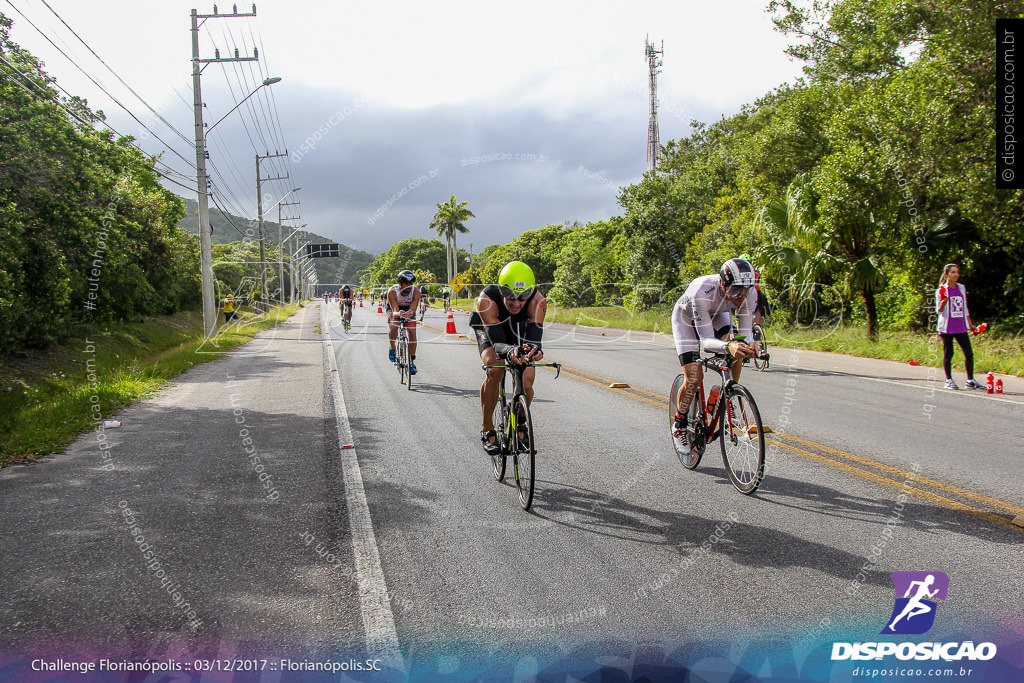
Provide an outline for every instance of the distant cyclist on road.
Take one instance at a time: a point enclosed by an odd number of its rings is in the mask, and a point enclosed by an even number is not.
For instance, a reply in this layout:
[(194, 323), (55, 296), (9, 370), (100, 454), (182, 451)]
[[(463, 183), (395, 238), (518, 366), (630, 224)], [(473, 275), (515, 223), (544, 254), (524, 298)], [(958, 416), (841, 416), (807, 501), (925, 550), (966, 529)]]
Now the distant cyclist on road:
[(350, 325), (353, 311), (353, 302), (354, 302), (352, 289), (350, 285), (345, 284), (338, 290), (338, 299), (343, 308), (343, 320)]
[(445, 287), (443, 295), (444, 305), (446, 313), (451, 307), (452, 292), (450, 288)]
[[(526, 362), (538, 362), (544, 358), (541, 345), (546, 307), (546, 298), (537, 291), (535, 277), (531, 268), (523, 262), (514, 261), (507, 264), (499, 274), (498, 284), (488, 285), (480, 294), (469, 322), (476, 336), (483, 365), (499, 365), (499, 358), (511, 365)], [(490, 369), (487, 374), (480, 390), (483, 423), (481, 433), (481, 439), (485, 451), (492, 456), (500, 451), (492, 417), (505, 369)], [(533, 403), (535, 371), (531, 366), (523, 372), (524, 389), (528, 403)]]
[(739, 334), (750, 340), (752, 333), (752, 317), (756, 306), (755, 277), (753, 267), (745, 260), (734, 258), (724, 263), (718, 274), (705, 276), (693, 280), (674, 306), (672, 317), (673, 336), (685, 380), (676, 398), (676, 409), (673, 431), (675, 446), (680, 453), (689, 453), (690, 447), (686, 431), (688, 411), (697, 387), (703, 379), (702, 367), (699, 362), (701, 350), (710, 353), (724, 353), (734, 360), (731, 365), (733, 378), (738, 380), (743, 359), (755, 356), (755, 348), (743, 341), (727, 341), (732, 331), (732, 313), (737, 311)]
[[(756, 294), (756, 304), (753, 316), (753, 324), (761, 324), (763, 317), (769, 314), (769, 301), (760, 288), (760, 273), (755, 270), (754, 275), (755, 283), (754, 287)], [(739, 259), (750, 262), (751, 260), (747, 254), (742, 254)]]
[(409, 270), (402, 270), (397, 277), (397, 284), (393, 286), (387, 291), (386, 298), (389, 311), (389, 361), (396, 362), (396, 344), (399, 323), (405, 325), (409, 339), (410, 365), (410, 372), (413, 376), (418, 372), (415, 363), (417, 344), (415, 313), (421, 296), (420, 290), (413, 286), (416, 279), (414, 273)]
[(429, 301), (428, 290), (426, 284), (422, 284), (419, 288), (420, 292), (420, 297), (418, 309), (419, 311), (420, 321), (422, 321), (426, 311)]

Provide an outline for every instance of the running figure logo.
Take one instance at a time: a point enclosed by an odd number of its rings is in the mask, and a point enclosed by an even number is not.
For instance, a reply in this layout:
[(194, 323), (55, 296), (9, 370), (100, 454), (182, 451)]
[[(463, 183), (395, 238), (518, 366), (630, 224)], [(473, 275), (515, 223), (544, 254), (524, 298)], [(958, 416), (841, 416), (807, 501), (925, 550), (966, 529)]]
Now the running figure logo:
[(942, 572), (892, 572), (890, 576), (894, 586), (896, 598), (894, 608), (888, 624), (880, 634), (923, 634), (931, 628), (934, 622), (937, 603), (933, 600), (945, 600), (949, 582), (948, 575)]

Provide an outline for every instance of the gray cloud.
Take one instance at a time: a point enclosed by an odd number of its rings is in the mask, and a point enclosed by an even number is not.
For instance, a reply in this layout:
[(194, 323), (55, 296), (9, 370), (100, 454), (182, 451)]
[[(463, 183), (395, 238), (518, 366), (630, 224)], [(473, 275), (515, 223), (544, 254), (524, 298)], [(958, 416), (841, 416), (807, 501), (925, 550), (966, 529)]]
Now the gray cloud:
[[(453, 194), (467, 202), (477, 217), (466, 223), (472, 232), (459, 240), (478, 251), (492, 243), (506, 243), (525, 230), (571, 221), (604, 220), (620, 213), (616, 198), (620, 186), (638, 181), (644, 173), (647, 125), (646, 94), (635, 84), (610, 82), (607, 106), (556, 107), (558, 113), (527, 106), (511, 107), (495, 101), (414, 109), (392, 108), (369, 96), (343, 91), (327, 91), (285, 82), (274, 87), (293, 177), (264, 187), (272, 202), (291, 187), (301, 186), (302, 216), (309, 229), (341, 243), (376, 253), (405, 238), (431, 236), (428, 225), (437, 204)], [(221, 123), (210, 146), (212, 160), (224, 175), (219, 184), (230, 186), (248, 216), (256, 215), (254, 145), (274, 147), (274, 141), (244, 130), (241, 117)], [(689, 119), (703, 117), (676, 103), (662, 103), (662, 141), (687, 134)], [(281, 160), (271, 160), (263, 163), (264, 175), (283, 175), (290, 167)], [(230, 109), (222, 93), (212, 90), (207, 113)], [(184, 112), (176, 111), (179, 130), (191, 130)], [(721, 114), (706, 110), (705, 121)], [(259, 153), (284, 151), (259, 148)], [(266, 217), (276, 221), (276, 211)]]

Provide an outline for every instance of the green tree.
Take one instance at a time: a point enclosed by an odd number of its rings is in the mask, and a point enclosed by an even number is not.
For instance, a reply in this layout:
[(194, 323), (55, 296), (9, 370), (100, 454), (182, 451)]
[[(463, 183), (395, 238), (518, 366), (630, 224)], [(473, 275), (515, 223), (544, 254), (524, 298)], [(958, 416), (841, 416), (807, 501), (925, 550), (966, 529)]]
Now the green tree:
[(411, 238), (396, 243), (376, 257), (366, 270), (362, 280), (362, 285), (367, 288), (376, 285), (393, 284), (398, 273), (403, 270), (439, 272), (446, 266), (446, 246), (439, 241), (416, 238)]
[(557, 266), (554, 273), (554, 286), (548, 294), (554, 303), (569, 306), (580, 306), (601, 305), (620, 302), (621, 292), (619, 288), (622, 277), (622, 266), (617, 260), (613, 242), (623, 238), (620, 218), (611, 221), (589, 223), (585, 226), (567, 230), (561, 241), (563, 245), (556, 256)]
[(509, 261), (521, 261), (529, 265), (534, 272), (538, 287), (548, 285), (554, 282), (554, 276), (558, 263), (558, 254), (564, 245), (566, 230), (562, 225), (551, 225), (544, 228), (524, 232), (510, 243), (498, 247), (491, 254), (480, 274), (481, 281), (485, 284), (496, 283), (501, 270)]
[(102, 119), (78, 98), (59, 99), (53, 79), (43, 71), (37, 59), (10, 40), (11, 21), (0, 14), (0, 50), (9, 64), (1, 67), (10, 78), (0, 79), (0, 225), (0, 319), (0, 350), (9, 351), (28, 346), (43, 346), (90, 323), (129, 319), (177, 310), (198, 300), (197, 278), (186, 275), (191, 267), (198, 271), (193, 239), (174, 227), (184, 214), (183, 202), (161, 186), (151, 168), (154, 162), (130, 145), (130, 139), (118, 140), (93, 125)]

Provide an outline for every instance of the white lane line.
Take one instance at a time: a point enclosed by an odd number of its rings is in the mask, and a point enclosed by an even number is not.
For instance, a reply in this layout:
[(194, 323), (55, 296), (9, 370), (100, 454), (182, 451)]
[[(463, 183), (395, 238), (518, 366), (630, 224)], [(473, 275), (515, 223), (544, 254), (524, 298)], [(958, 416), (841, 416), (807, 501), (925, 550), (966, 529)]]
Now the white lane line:
[(330, 331), (326, 324), (326, 311), (321, 308), (321, 319), (324, 332), (323, 348), (327, 356), (327, 381), (330, 386), (335, 412), (346, 501), (352, 537), (356, 575), (359, 591), (360, 607), (369, 655), (382, 660), (385, 667), (404, 670), (386, 582), (381, 563), (380, 557), (343, 396)]

